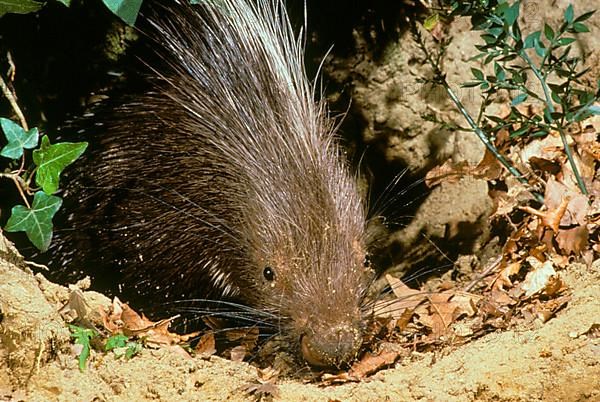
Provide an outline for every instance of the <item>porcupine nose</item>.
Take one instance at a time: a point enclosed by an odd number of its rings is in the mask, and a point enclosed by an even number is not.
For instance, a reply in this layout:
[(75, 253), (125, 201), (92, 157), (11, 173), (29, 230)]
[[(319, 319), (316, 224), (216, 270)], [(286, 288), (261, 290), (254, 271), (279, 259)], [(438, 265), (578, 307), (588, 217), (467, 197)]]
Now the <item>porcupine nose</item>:
[(320, 367), (338, 367), (352, 361), (357, 355), (362, 343), (362, 334), (359, 328), (351, 324), (342, 324), (334, 327), (322, 328), (309, 332), (302, 336), (301, 343), (301, 350), (303, 357), (309, 365)]

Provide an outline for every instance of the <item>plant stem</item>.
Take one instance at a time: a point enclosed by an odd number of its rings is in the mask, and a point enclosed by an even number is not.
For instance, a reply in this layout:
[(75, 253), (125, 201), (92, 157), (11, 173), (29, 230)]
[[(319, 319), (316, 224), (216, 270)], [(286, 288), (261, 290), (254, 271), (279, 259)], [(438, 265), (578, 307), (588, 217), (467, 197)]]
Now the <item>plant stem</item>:
[(448, 95), (465, 119), (471, 128), (487, 148), (509, 172), (517, 178), (522, 184), (528, 184), (528, 182), (519, 170), (510, 164), (510, 163), (498, 150), (481, 128), (477, 125), (455, 93), (450, 87), (445, 78), (441, 78), (440, 83), (444, 88)]
[(17, 102), (15, 97), (8, 87), (1, 75), (0, 77), (0, 88), (12, 107), (21, 123), (21, 125), (25, 131), (29, 130), (26, 120)]
[(0, 178), (7, 178), (12, 180), (17, 188), (27, 208), (31, 208), (26, 196), (25, 195), (23, 189), (25, 187), (27, 187), (27, 185), (19, 175), (12, 173), (0, 173)]
[[(526, 53), (525, 50), (521, 50), (518, 54), (528, 65), (540, 83), (544, 92), (545, 98), (545, 102), (549, 112), (548, 114), (549, 122), (551, 125), (554, 121), (551, 115), (555, 110), (551, 95), (550, 90), (542, 74)], [(562, 126), (560, 124), (556, 124), (555, 128), (559, 133), (566, 154), (581, 192), (585, 195), (588, 196), (588, 191), (576, 165), (572, 152), (568, 144), (567, 138)]]

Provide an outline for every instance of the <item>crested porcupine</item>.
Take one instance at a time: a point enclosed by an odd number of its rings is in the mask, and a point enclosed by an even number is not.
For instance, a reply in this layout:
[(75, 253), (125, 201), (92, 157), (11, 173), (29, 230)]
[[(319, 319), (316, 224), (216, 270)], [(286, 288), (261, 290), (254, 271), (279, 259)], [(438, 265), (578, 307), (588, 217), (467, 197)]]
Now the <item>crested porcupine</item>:
[(281, 0), (206, 0), (195, 6), (172, 2), (155, 8), (147, 18), (149, 29), (145, 30), (164, 66), (152, 66), (151, 89), (140, 95), (130, 95), (102, 123), (102, 131), (89, 137), (91, 150), (71, 173), (65, 191), (68, 230), (60, 231), (52, 248), (50, 265), (64, 270), (83, 268), (97, 282), (112, 283), (123, 291), (143, 295), (147, 304), (191, 298), (234, 301), (250, 307), (262, 325), (269, 325), (289, 340), (287, 344), (309, 363), (318, 366), (338, 366), (353, 360), (359, 351), (369, 313), (364, 298), (373, 273), (364, 263), (369, 242), (366, 226), (366, 211), (355, 181), (334, 138), (333, 125), (322, 102), (314, 102), (315, 89), (306, 78), (301, 41), (295, 37)]

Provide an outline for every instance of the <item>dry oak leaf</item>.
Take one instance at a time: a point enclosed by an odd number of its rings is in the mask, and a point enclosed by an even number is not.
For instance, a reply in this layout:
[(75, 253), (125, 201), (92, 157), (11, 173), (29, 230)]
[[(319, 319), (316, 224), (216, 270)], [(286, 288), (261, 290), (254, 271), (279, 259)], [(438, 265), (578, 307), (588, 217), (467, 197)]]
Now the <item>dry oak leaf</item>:
[(567, 255), (573, 254), (577, 256), (589, 247), (589, 232), (586, 226), (577, 226), (569, 229), (561, 229), (556, 236), (556, 241), (560, 249)]
[(450, 159), (445, 161), (442, 165), (437, 166), (428, 171), (425, 177), (425, 183), (427, 187), (431, 188), (443, 182), (448, 183), (446, 182), (454, 183), (464, 176), (468, 175), (472, 169), (467, 162), (463, 161), (456, 163)]
[(551, 229), (554, 233), (558, 233), (559, 229), (560, 222), (566, 211), (569, 203), (569, 198), (564, 198), (562, 202), (558, 207), (554, 209), (550, 209), (546, 211), (540, 211), (527, 206), (519, 208), (522, 210), (536, 216), (540, 218), (542, 225)]
[(525, 279), (521, 285), (521, 287), (525, 292), (525, 297), (529, 297), (543, 292), (549, 295), (555, 294), (562, 286), (562, 282), (555, 271), (551, 260), (548, 260), (543, 263), (537, 259), (529, 256), (526, 261), (535, 269), (526, 275)]
[(374, 315), (377, 317), (388, 318), (390, 317), (397, 320), (405, 317), (405, 311), (409, 310), (412, 311), (427, 298), (426, 293), (408, 287), (400, 280), (387, 273), (385, 277), (393, 292), (397, 299), (391, 300), (381, 300), (376, 303), (374, 309)]
[[(551, 132), (550, 134), (540, 139), (534, 140), (522, 147), (519, 153), (519, 157), (522, 162), (528, 164), (530, 163), (530, 159), (534, 157), (540, 159), (544, 159), (550, 161), (557, 161), (561, 162), (565, 155), (562, 141), (558, 133)], [(568, 140), (569, 145), (573, 145), (573, 140), (569, 135)]]
[(136, 336), (140, 338), (144, 337), (146, 344), (165, 345), (173, 345), (185, 342), (191, 338), (197, 336), (198, 332), (182, 335), (170, 332), (168, 330), (169, 325), (177, 316), (155, 322), (148, 319), (142, 314), (141, 316), (127, 305), (115, 297), (113, 303), (109, 312), (101, 311), (102, 318), (104, 326), (112, 333), (121, 332), (128, 336)]
[(432, 336), (435, 339), (445, 334), (448, 327), (453, 321), (456, 306), (448, 302), (452, 295), (449, 293), (433, 293), (427, 296), (430, 302), (428, 305), (421, 306), (414, 311), (418, 317), (418, 322), (427, 327), (431, 328)]
[(276, 383), (279, 375), (279, 371), (270, 367), (263, 369), (257, 369), (258, 377), (257, 382), (249, 384), (243, 388), (245, 393), (256, 395), (261, 401), (263, 397), (271, 396), (278, 399), (280, 391)]
[(510, 277), (518, 274), (520, 270), (522, 265), (522, 261), (516, 261), (506, 265), (498, 274), (492, 283), (492, 288), (497, 289), (506, 289), (512, 287), (513, 283)]
[(216, 345), (214, 336), (214, 332), (208, 332), (201, 336), (201, 337), (194, 349), (195, 352), (202, 358), (208, 358), (216, 353)]
[(387, 367), (395, 363), (395, 362), (403, 353), (399, 351), (391, 351), (383, 351), (376, 355), (370, 353), (366, 353), (361, 360), (353, 364), (348, 374), (349, 374), (350, 378), (355, 378), (360, 379), (364, 378), (368, 375), (377, 371), (382, 368)]
[(580, 193), (579, 188), (571, 189), (566, 185), (550, 177), (546, 185), (546, 189), (544, 197), (544, 205), (550, 210), (559, 208), (563, 203), (565, 198), (569, 199), (568, 205), (566, 210), (560, 221), (560, 226), (571, 226), (577, 224), (582, 225), (586, 225), (587, 216), (590, 210), (588, 197)]

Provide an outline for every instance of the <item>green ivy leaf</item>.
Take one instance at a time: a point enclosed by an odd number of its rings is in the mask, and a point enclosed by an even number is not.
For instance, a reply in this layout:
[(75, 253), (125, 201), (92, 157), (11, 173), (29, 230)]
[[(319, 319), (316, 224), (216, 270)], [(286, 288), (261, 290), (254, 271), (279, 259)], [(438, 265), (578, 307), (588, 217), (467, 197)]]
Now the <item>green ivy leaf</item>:
[(137, 342), (128, 342), (127, 344), (127, 348), (125, 353), (125, 357), (126, 359), (130, 359), (135, 355), (141, 352), (142, 348), (141, 344)]
[(122, 348), (126, 346), (129, 338), (125, 335), (121, 334), (117, 334), (110, 336), (106, 341), (105, 347), (105, 351), (109, 351), (114, 349), (117, 348)]
[(546, 53), (546, 50), (543, 43), (539, 40), (538, 40), (534, 42), (534, 47), (536, 52), (540, 57), (544, 57)]
[(39, 10), (43, 6), (43, 2), (39, 2), (31, 0), (0, 0), (0, 17), (8, 13), (25, 14), (35, 12)]
[(53, 217), (62, 204), (62, 199), (56, 196), (48, 195), (42, 191), (35, 192), (32, 208), (28, 208), (22, 205), (18, 205), (12, 208), (11, 215), (5, 227), (6, 232), (13, 232), (24, 231), (31, 242), (36, 247), (42, 252), (47, 250), (51, 242), (53, 229), (52, 220)]
[(143, 0), (103, 0), (103, 3), (116, 15), (129, 25), (132, 26), (134, 25), (138, 15)]
[(72, 143), (66, 142), (51, 145), (47, 136), (43, 136), (40, 150), (33, 150), (33, 159), (38, 168), (36, 175), (36, 184), (42, 187), (45, 193), (52, 194), (58, 190), (59, 177), (64, 168), (74, 162), (84, 152), (87, 147), (87, 142)]
[(10, 120), (5, 118), (0, 118), (0, 125), (8, 142), (8, 144), (0, 151), (0, 155), (10, 159), (18, 159), (22, 157), (24, 149), (30, 149), (34, 148), (38, 145), (39, 133), (37, 128), (33, 128), (26, 132), (21, 126)]
[(91, 329), (84, 328), (73, 325), (68, 325), (72, 333), (71, 337), (75, 338), (75, 343), (83, 346), (81, 352), (78, 357), (80, 371), (84, 371), (86, 367), (86, 364), (90, 354), (91, 349), (90, 342), (92, 338), (98, 335), (98, 334), (95, 330)]

